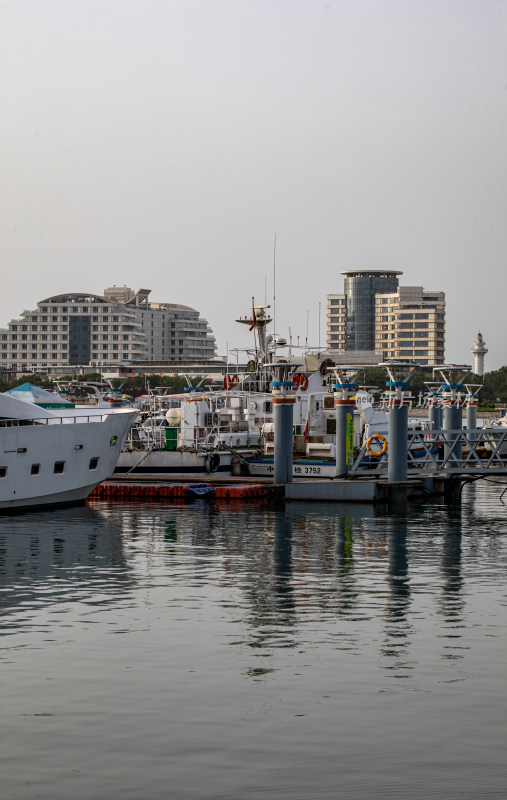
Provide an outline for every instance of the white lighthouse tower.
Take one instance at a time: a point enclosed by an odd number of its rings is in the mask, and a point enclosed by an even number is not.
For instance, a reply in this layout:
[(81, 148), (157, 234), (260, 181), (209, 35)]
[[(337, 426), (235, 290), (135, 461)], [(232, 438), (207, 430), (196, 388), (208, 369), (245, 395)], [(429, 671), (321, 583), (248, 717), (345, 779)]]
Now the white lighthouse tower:
[(479, 376), (484, 376), (484, 356), (488, 351), (482, 335), (479, 331), (477, 335), (474, 345), (471, 351), (474, 355), (474, 373)]

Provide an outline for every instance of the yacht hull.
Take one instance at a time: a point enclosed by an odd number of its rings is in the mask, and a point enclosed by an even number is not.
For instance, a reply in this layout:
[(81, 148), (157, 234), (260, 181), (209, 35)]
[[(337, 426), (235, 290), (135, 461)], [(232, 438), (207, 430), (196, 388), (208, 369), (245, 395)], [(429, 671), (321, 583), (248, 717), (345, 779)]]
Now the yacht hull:
[(82, 502), (96, 486), (112, 474), (125, 436), (136, 415), (134, 411), (119, 411), (93, 417), (73, 416), (42, 420), (37, 424), (8, 424), (0, 426), (0, 510), (29, 508)]

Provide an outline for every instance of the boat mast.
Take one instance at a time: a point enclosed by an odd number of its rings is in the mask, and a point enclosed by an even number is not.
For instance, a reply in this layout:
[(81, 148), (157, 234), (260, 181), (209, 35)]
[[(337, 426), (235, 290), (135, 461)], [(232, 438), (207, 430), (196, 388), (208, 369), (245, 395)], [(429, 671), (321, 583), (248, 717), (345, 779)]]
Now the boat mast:
[(256, 351), (256, 377), (263, 385), (271, 379), (266, 373), (265, 364), (269, 362), (268, 345), (266, 329), (267, 325), (271, 323), (272, 319), (268, 316), (267, 311), (270, 307), (269, 305), (255, 305), (255, 300), (252, 296), (252, 311), (250, 315), (236, 319), (236, 322), (243, 324), (248, 325), (250, 331), (254, 330), (254, 335), (258, 344), (258, 351)]

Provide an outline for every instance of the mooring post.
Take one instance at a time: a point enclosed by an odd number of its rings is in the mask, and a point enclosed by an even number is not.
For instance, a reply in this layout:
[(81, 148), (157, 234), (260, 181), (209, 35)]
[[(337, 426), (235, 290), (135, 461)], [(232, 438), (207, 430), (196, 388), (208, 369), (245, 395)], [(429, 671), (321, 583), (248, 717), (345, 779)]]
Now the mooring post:
[(274, 484), (290, 483), (293, 479), (293, 408), (296, 399), (287, 392), (294, 388), (294, 384), (290, 381), (272, 381), (272, 399), (274, 414)]
[(385, 365), (391, 379), (386, 384), (388, 391), (387, 399), (388, 413), (388, 494), (390, 503), (406, 503), (408, 492), (408, 408), (411, 401), (410, 392), (410, 382), (409, 378), (416, 365), (390, 363)]
[(352, 465), (353, 461), (354, 437), (354, 412), (355, 404), (354, 395), (357, 389), (356, 383), (340, 383), (333, 386), (336, 391), (334, 402), (335, 403), (336, 421), (336, 456), (335, 477), (342, 477), (346, 475)]
[(477, 414), (478, 398), (477, 394), (473, 394), (469, 393), (466, 398), (466, 419), (467, 437), (469, 441), (474, 441), (477, 437), (475, 433), (473, 433), (477, 428)]
[[(432, 433), (434, 436), (433, 442), (438, 439), (438, 433), (442, 430), (443, 424), (443, 416), (442, 395), (436, 391), (429, 391), (429, 403), (428, 416)], [(442, 456), (439, 448), (438, 451), (434, 453), (434, 459), (438, 462)]]
[(441, 395), (436, 392), (431, 392), (429, 398), (429, 420), (432, 430), (437, 431), (442, 430), (443, 412), (441, 401)]
[(444, 446), (444, 460), (452, 462), (457, 462), (462, 460), (462, 443), (457, 441), (459, 433), (462, 429), (462, 411), (459, 397), (456, 390), (461, 387), (450, 385), (444, 396), (443, 424), (446, 440)]
[[(433, 373), (441, 376), (441, 384), (439, 389), (443, 399), (443, 433), (442, 438), (444, 443), (443, 452), (444, 466), (455, 467), (462, 461), (462, 449), (461, 432), (463, 428), (462, 403), (465, 388), (464, 383), (465, 377), (471, 369), (469, 365), (452, 365), (439, 365), (434, 368)], [(470, 387), (467, 394), (471, 394)]]
[(408, 448), (408, 406), (403, 403), (397, 405), (393, 400), (393, 404), (389, 407), (388, 416), (388, 479), (389, 483), (407, 482), (408, 472), (407, 454)]

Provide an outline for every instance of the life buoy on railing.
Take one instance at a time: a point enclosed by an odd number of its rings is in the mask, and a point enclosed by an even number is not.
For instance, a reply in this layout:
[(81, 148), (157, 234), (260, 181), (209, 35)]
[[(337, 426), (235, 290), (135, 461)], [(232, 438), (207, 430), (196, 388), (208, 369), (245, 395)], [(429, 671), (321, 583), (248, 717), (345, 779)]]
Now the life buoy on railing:
[[(376, 457), (384, 455), (387, 451), (387, 441), (385, 437), (380, 434), (374, 434), (367, 439), (366, 446), (366, 451), (370, 456)], [(381, 450), (373, 450), (371, 446), (374, 441), (378, 442), (381, 446)]]
[(291, 379), (295, 389), (297, 390), (300, 389), (304, 392), (308, 387), (308, 378), (305, 373), (296, 373)]
[(238, 378), (237, 374), (230, 375), (225, 373), (223, 380), (223, 386), (224, 390), (230, 390), (238, 383)]

